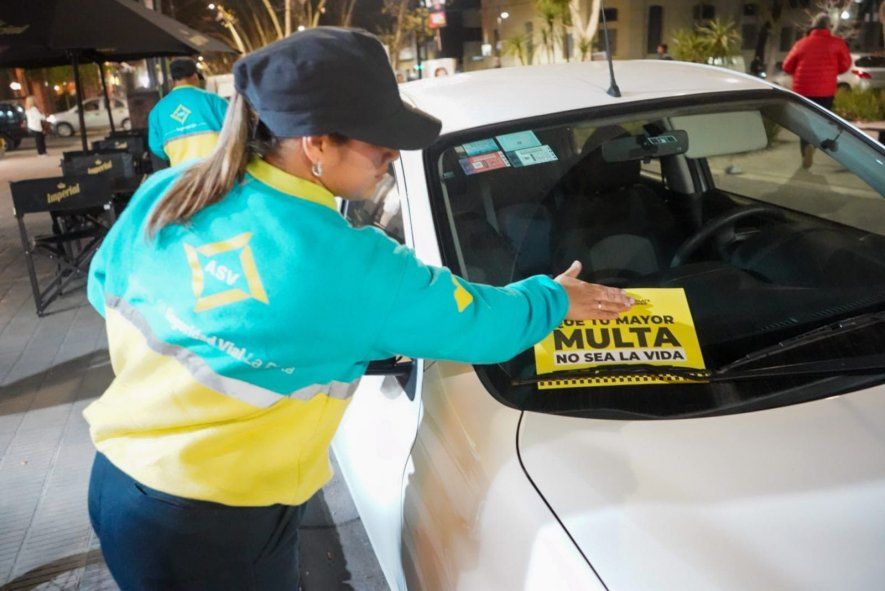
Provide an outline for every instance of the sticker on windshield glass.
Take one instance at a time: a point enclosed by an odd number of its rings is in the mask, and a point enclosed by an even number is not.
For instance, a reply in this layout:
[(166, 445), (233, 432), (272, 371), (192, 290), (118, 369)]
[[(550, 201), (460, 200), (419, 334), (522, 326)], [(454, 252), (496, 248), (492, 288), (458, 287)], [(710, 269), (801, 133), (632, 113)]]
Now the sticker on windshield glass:
[(542, 144), (533, 131), (523, 131), (504, 135), (496, 136), (497, 141), (505, 152), (513, 152), (527, 148), (539, 147)]
[(503, 154), (499, 151), (494, 153), (483, 154), (466, 158), (460, 159), (459, 162), (466, 175), (471, 175), (502, 168), (511, 166)]
[(494, 139), (489, 138), (472, 142), (469, 142), (455, 148), (455, 152), (462, 156), (464, 155), (471, 156), (493, 152), (495, 152), (499, 150), (498, 146)]
[[(538, 376), (551, 373), (610, 366), (646, 365), (653, 366), (674, 366), (703, 370), (705, 366), (688, 303), (683, 288), (670, 289), (627, 289), (628, 295), (636, 301), (630, 311), (613, 320), (566, 320), (534, 348), (536, 367)], [(571, 379), (564, 376), (538, 383), (538, 389), (679, 383), (690, 380), (671, 375), (613, 375)]]
[(557, 161), (558, 159), (550, 146), (544, 145), (541, 146), (505, 153), (513, 167), (522, 167)]

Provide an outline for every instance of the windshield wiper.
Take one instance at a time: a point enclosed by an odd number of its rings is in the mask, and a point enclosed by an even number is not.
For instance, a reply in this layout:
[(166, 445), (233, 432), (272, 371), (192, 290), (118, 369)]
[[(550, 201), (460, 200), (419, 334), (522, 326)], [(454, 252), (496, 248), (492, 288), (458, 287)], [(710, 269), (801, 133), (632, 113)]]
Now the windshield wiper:
[(697, 383), (730, 381), (799, 375), (846, 373), (878, 373), (885, 369), (885, 353), (819, 360), (797, 363), (776, 365), (740, 370), (741, 367), (799, 347), (885, 322), (885, 311), (878, 311), (837, 321), (753, 352), (735, 361), (714, 370), (691, 368), (672, 365), (626, 364), (609, 365), (575, 370), (563, 371), (512, 380), (514, 386), (527, 385), (550, 381), (629, 376), (638, 376), (662, 379), (675, 378)]
[(727, 372), (737, 368), (805, 345), (824, 340), (885, 321), (885, 311), (878, 311), (844, 319), (819, 327), (771, 346), (764, 347), (720, 368), (719, 372)]
[(712, 370), (690, 368), (668, 365), (662, 366), (640, 365), (615, 365), (559, 372), (512, 380), (513, 386), (536, 384), (541, 382), (595, 378), (606, 378), (622, 376), (636, 376), (656, 378), (665, 380), (675, 378), (698, 383), (721, 382), (801, 375), (828, 374), (853, 374), (880, 373), (885, 371), (885, 352), (871, 355), (830, 359), (790, 364), (776, 365), (742, 370), (723, 368)]

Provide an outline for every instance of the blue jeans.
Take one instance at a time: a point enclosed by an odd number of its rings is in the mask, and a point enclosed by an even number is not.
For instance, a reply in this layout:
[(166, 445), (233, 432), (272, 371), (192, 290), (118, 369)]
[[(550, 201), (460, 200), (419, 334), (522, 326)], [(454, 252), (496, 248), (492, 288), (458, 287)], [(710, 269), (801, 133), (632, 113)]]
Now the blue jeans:
[(214, 590), (297, 591), (299, 584), (298, 529), (306, 503), (298, 506), (237, 507), (183, 498), (161, 492), (142, 485), (117, 468), (103, 454), (97, 453), (92, 470), (89, 491), (89, 513), (92, 525), (101, 542), (102, 552), (110, 572), (123, 591), (137, 590), (182, 591)]

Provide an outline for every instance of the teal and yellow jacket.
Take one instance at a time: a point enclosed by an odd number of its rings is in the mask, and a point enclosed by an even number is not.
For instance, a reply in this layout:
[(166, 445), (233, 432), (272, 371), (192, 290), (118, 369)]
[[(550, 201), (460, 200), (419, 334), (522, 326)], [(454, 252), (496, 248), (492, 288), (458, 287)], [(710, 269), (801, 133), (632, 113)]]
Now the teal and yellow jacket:
[(155, 105), (149, 114), (148, 125), (148, 141), (150, 150), (158, 157), (168, 161), (174, 166), (189, 159), (207, 156), (215, 147), (226, 114), (227, 102), (220, 96), (192, 86), (184, 85), (175, 88)]
[(506, 360), (542, 339), (563, 320), (569, 303), (562, 287), (541, 275), (501, 288), (469, 283), (445, 269), (425, 265), (408, 249), (371, 227), (355, 229), (337, 212), (332, 194), (315, 184), (290, 175), (261, 160), (253, 160), (242, 180), (219, 202), (204, 209), (185, 225), (170, 225), (148, 240), (144, 228), (152, 207), (181, 174), (181, 166), (150, 176), (110, 231), (92, 262), (88, 284), (88, 300), (105, 317), (114, 380), (105, 393), (84, 411), (95, 446), (123, 471), (147, 486), (175, 495), (238, 506), (303, 503), (332, 477), (327, 448), (367, 362), (396, 355), (484, 363)]

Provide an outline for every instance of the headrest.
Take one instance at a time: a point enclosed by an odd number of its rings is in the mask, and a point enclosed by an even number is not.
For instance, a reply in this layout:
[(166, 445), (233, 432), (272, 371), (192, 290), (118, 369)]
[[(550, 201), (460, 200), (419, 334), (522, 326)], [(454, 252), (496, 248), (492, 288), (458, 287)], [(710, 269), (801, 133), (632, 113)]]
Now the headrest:
[(602, 155), (602, 146), (605, 142), (630, 135), (625, 129), (619, 126), (604, 126), (595, 130), (585, 142), (581, 152), (581, 157), (564, 176), (562, 185), (569, 194), (588, 194), (609, 192), (630, 186), (639, 181), (641, 166), (641, 162), (637, 160), (622, 162), (606, 162)]

